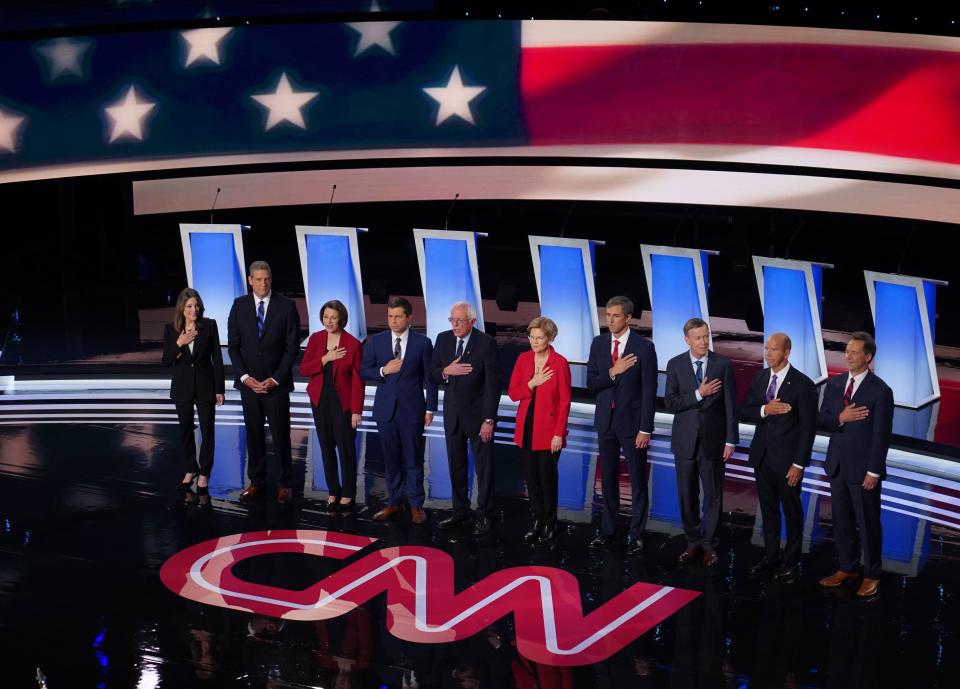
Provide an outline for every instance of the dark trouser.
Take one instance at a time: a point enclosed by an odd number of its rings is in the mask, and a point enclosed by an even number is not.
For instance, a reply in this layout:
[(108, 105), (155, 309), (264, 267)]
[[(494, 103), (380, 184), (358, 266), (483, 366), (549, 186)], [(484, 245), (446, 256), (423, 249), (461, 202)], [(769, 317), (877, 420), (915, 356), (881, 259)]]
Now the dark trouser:
[(801, 487), (799, 483), (794, 487), (788, 485), (785, 472), (771, 466), (769, 462), (764, 460), (754, 470), (761, 513), (766, 558), (772, 560), (780, 559), (781, 521), (781, 505), (786, 526), (787, 538), (782, 557), (783, 565), (792, 566), (799, 562), (801, 553), (803, 525), (803, 510), (801, 500)]
[(834, 538), (838, 552), (840, 569), (845, 572), (855, 572), (860, 564), (861, 548), (863, 556), (863, 577), (879, 579), (882, 567), (882, 541), (880, 492), (882, 481), (871, 491), (865, 491), (860, 483), (850, 483), (838, 476), (830, 479)]
[[(714, 550), (717, 545), (717, 534), (722, 508), (724, 465), (722, 457), (713, 459), (707, 458), (699, 441), (693, 459), (675, 458), (680, 508), (683, 526), (689, 546), (701, 546), (705, 549)], [(703, 492), (702, 519), (701, 517), (700, 492), (701, 484)]]
[[(339, 498), (355, 499), (356, 491), (357, 462), (355, 441), (356, 433), (351, 424), (351, 413), (339, 407), (327, 407), (322, 402), (312, 409), (323, 461), (324, 472), (329, 495)], [(342, 486), (338, 469), (338, 454), (339, 465), (342, 469)]]
[(241, 384), (240, 392), (245, 425), (248, 462), (247, 472), (251, 483), (260, 486), (266, 483), (266, 440), (264, 428), (265, 419), (269, 424), (275, 453), (280, 463), (280, 482), (282, 486), (290, 487), (292, 479), (292, 456), (290, 430), (290, 393), (276, 388), (267, 394), (258, 394)]
[[(185, 473), (198, 473), (204, 476), (210, 476), (214, 460), (215, 438), (214, 424), (215, 416), (215, 402), (211, 400), (196, 400), (188, 402), (175, 402), (178, 419), (181, 444), (183, 450)], [(198, 458), (194, 430), (194, 410), (195, 406), (201, 432), (201, 440), (200, 453)]]
[(470, 510), (468, 475), (468, 457), (467, 444), (469, 440), (473, 452), (478, 485), (478, 514), (482, 516), (490, 516), (493, 508), (494, 484), (493, 439), (489, 442), (481, 442), (479, 435), (467, 436), (459, 427), (446, 435), (446, 442), (454, 508), (456, 514), (461, 516), (469, 514)]
[(557, 516), (558, 490), (558, 469), (559, 453), (553, 453), (547, 450), (534, 451), (521, 448), (521, 455), (531, 512), (535, 520), (546, 525), (556, 524)]
[(389, 504), (397, 508), (406, 501), (410, 507), (422, 508), (425, 499), (424, 482), (424, 425), (422, 415), (418, 422), (405, 422), (396, 418), (386, 421), (377, 421), (378, 433), (384, 457)]
[(604, 535), (613, 536), (616, 529), (617, 516), (619, 509), (619, 464), (621, 449), (625, 459), (630, 477), (632, 492), (632, 513), (629, 529), (629, 534), (633, 540), (642, 539), (648, 518), (648, 501), (647, 450), (635, 448), (636, 437), (618, 436), (612, 429), (603, 434), (598, 434), (602, 493), (603, 493), (601, 530)]

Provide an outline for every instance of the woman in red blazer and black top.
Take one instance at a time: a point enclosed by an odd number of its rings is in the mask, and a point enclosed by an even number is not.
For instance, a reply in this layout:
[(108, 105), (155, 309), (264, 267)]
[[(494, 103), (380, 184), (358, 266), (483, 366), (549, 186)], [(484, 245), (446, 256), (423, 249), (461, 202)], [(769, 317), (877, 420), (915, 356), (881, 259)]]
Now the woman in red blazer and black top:
[(556, 324), (549, 318), (539, 317), (532, 320), (527, 328), (531, 351), (521, 354), (514, 367), (508, 392), (511, 399), (520, 403), (517, 412), (514, 441), (521, 449), (530, 506), (534, 519), (533, 527), (524, 535), (524, 542), (552, 543), (556, 533), (558, 490), (558, 463), (560, 451), (566, 444), (567, 424), (571, 403), (571, 376), (568, 361), (550, 346), (558, 332)]
[[(309, 378), (307, 392), (310, 399), (321, 451), (328, 490), (327, 508), (336, 515), (352, 510), (355, 500), (357, 464), (355, 442), (356, 430), (360, 424), (364, 398), (364, 386), (359, 374), (362, 358), (361, 342), (343, 329), (347, 323), (349, 313), (339, 300), (330, 300), (321, 307), (321, 319), (324, 329), (311, 335), (300, 369), (301, 375)], [(343, 482), (341, 486), (337, 463), (338, 453)]]

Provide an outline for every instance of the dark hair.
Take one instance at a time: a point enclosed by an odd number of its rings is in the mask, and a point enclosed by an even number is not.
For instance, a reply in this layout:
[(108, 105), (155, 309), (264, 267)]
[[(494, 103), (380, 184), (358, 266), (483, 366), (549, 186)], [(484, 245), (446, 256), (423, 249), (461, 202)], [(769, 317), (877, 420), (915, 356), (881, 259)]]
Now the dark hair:
[(402, 297), (393, 296), (389, 299), (387, 305), (388, 309), (397, 308), (402, 308), (408, 317), (412, 314), (412, 305), (408, 300)]
[(857, 331), (851, 334), (850, 339), (863, 342), (863, 349), (864, 353), (870, 355), (870, 362), (874, 359), (877, 349), (876, 342), (873, 336), (866, 332), (862, 331)]
[(338, 315), (338, 325), (341, 330), (345, 328), (348, 320), (348, 313), (346, 308), (343, 303), (335, 299), (325, 302), (319, 312), (321, 321), (322, 321), (324, 312), (328, 309), (331, 309), (336, 311)]
[(187, 287), (182, 290), (178, 296), (175, 307), (174, 321), (173, 322), (174, 328), (177, 333), (183, 332), (185, 325), (185, 319), (183, 312), (185, 306), (189, 299), (194, 298), (197, 300), (198, 311), (197, 320), (203, 319), (204, 309), (204, 305), (199, 293), (194, 289)]
[(618, 295), (609, 299), (606, 304), (606, 308), (618, 306), (622, 307), (625, 315), (630, 316), (634, 315), (634, 302), (629, 298), (622, 295)]
[(709, 332), (709, 325), (702, 319), (698, 317), (691, 318), (684, 324), (683, 329), (684, 336), (689, 334), (690, 330), (699, 328), (703, 327), (707, 327)]

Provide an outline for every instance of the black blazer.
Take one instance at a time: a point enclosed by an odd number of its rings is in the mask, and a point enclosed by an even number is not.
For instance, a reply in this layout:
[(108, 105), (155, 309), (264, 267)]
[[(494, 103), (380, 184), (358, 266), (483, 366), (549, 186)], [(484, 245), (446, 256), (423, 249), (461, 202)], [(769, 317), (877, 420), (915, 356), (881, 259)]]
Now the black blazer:
[(791, 465), (809, 466), (816, 429), (817, 407), (818, 399), (816, 389), (811, 379), (791, 365), (786, 377), (779, 388), (778, 399), (791, 406), (791, 411), (786, 414), (761, 417), (761, 409), (766, 403), (766, 392), (770, 382), (771, 372), (769, 368), (760, 371), (754, 376), (745, 402), (740, 411), (740, 419), (756, 426), (749, 453), (749, 464), (755, 467), (765, 460), (778, 472), (785, 476)]
[(869, 410), (869, 414), (865, 420), (839, 425), (839, 415), (844, 407), (843, 398), (848, 379), (848, 372), (835, 376), (827, 382), (818, 418), (818, 427), (830, 434), (825, 467), (828, 476), (835, 477), (839, 475), (847, 482), (858, 483), (863, 481), (868, 471), (877, 474), (884, 479), (886, 475), (886, 457), (891, 438), (894, 406), (892, 390), (884, 381), (869, 371), (850, 401), (857, 405), (865, 405)]
[(262, 339), (258, 335), (255, 300), (252, 294), (237, 298), (234, 302), (228, 318), (228, 346), (235, 377), (234, 385), (238, 390), (242, 388), (241, 376), (250, 375), (262, 382), (272, 377), (279, 384), (277, 389), (289, 392), (294, 389), (292, 371), (300, 346), (300, 319), (295, 305), (292, 300), (272, 292), (266, 314)]
[(736, 396), (735, 381), (730, 360), (714, 352), (709, 352), (703, 379), (721, 378), (722, 387), (719, 393), (697, 401), (695, 393), (698, 387), (688, 350), (668, 361), (665, 395), (665, 408), (674, 414), (671, 443), (671, 449), (676, 458), (694, 459), (698, 440), (702, 443), (706, 456), (712, 460), (719, 460), (722, 456), (723, 448), (726, 443), (737, 445), (739, 441), (739, 433), (735, 402)]
[(443, 415), (445, 432), (452, 433), (459, 427), (468, 436), (478, 435), (484, 419), (496, 419), (500, 396), (500, 377), (498, 348), (494, 339), (485, 333), (474, 328), (471, 332), (466, 348), (460, 361), (474, 366), (470, 374), (450, 378), (445, 383), (442, 370), (455, 359), (457, 339), (451, 330), (438, 333), (433, 352), (429, 379), (444, 390)]
[(164, 345), (162, 361), (164, 366), (173, 368), (171, 382), (170, 396), (174, 401), (183, 402), (198, 400), (213, 401), (216, 394), (225, 394), (225, 383), (223, 361), (217, 325), (213, 319), (202, 318), (197, 320), (197, 335), (194, 341), (194, 349), (191, 355), (188, 344), (178, 348), (176, 342), (179, 335), (171, 324), (166, 325), (164, 331)]
[(632, 331), (621, 355), (635, 354), (638, 362), (615, 380), (610, 379), (612, 337), (609, 332), (594, 338), (590, 350), (587, 372), (587, 388), (596, 395), (595, 427), (598, 432), (604, 433), (610, 428), (619, 436), (634, 436), (641, 431), (653, 433), (657, 388), (657, 357), (653, 343)]

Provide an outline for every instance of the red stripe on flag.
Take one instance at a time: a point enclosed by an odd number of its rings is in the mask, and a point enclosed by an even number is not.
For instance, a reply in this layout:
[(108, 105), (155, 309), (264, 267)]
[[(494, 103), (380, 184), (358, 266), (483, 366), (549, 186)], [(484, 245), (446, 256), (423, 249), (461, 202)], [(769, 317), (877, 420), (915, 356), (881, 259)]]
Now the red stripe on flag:
[(744, 45), (677, 45), (523, 48), (521, 64), (521, 88), (531, 144), (701, 144), (759, 146), (792, 146), (852, 151), (954, 163), (960, 162), (960, 54), (938, 51), (835, 45), (748, 44)]

